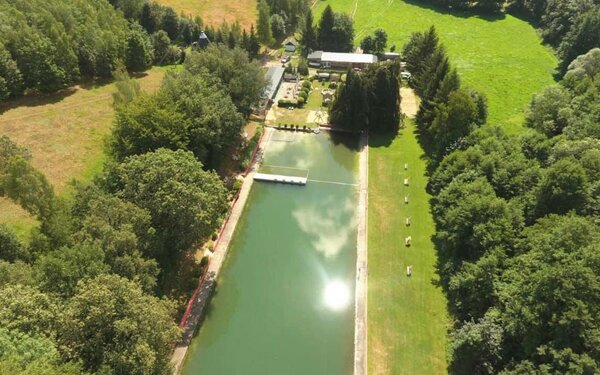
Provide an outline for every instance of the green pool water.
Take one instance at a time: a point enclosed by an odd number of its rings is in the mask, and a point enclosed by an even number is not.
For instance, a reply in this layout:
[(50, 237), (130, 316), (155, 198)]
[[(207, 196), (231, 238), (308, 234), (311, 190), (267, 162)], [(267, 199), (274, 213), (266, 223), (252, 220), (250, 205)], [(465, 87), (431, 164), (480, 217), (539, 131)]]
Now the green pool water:
[(309, 182), (305, 187), (259, 182), (254, 183), (244, 212), (238, 224), (227, 259), (219, 277), (217, 289), (200, 330), (190, 346), (182, 374), (239, 374), (351, 374), (353, 364), (354, 316), (354, 289), (357, 223), (356, 218), (358, 156), (355, 141), (348, 139), (332, 139), (329, 134), (297, 134), (292, 140), (277, 131), (268, 143), (263, 164), (308, 170)]

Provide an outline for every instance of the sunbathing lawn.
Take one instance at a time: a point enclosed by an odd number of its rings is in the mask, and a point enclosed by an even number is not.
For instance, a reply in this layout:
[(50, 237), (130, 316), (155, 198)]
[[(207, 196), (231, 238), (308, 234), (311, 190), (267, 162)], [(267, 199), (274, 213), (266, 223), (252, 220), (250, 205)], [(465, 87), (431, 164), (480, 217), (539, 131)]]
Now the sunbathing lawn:
[(424, 30), (432, 25), (436, 27), (442, 41), (445, 45), (451, 58), (451, 62), (459, 71), (464, 86), (475, 88), (487, 95), (489, 102), (489, 123), (504, 125), (510, 132), (518, 131), (522, 124), (524, 107), (530, 102), (532, 95), (553, 82), (552, 75), (558, 61), (549, 48), (542, 45), (535, 29), (528, 23), (511, 16), (491, 20), (463, 13), (441, 12), (431, 8), (408, 3), (402, 0), (329, 0), (316, 2), (315, 17), (318, 21), (324, 6), (331, 5), (335, 11), (343, 11), (354, 15), (356, 36), (355, 44), (359, 45), (361, 40), (376, 28), (383, 27), (388, 34), (388, 48), (395, 43), (397, 51), (401, 51), (411, 32)]
[[(429, 196), (425, 191), (427, 180), (425, 173), (426, 167), (423, 152), (414, 135), (414, 122), (409, 120), (405, 129), (401, 129), (399, 135), (390, 142), (389, 137), (371, 136), (369, 143), (369, 181), (368, 252), (368, 358), (369, 374), (403, 374), (438, 375), (446, 372), (446, 330), (449, 323), (446, 307), (446, 301), (441, 287), (436, 286), (437, 275), (435, 265), (437, 257), (431, 237), (434, 233), (434, 224), (429, 209)], [(410, 265), (414, 266), (412, 277), (407, 277), (405, 268)], [(404, 246), (406, 236), (412, 236), (412, 247)], [(404, 224), (407, 217), (413, 222), (409, 228)], [(404, 186), (404, 178), (409, 178), (409, 186)], [(404, 196), (409, 196), (409, 204), (404, 204)], [(404, 170), (404, 163), (408, 163), (408, 170)]]

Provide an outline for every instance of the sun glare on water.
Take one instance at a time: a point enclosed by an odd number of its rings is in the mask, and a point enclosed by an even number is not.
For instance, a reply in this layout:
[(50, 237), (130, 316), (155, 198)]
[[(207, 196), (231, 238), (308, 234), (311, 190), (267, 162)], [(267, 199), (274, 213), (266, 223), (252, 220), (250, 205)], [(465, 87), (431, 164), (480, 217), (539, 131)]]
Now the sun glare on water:
[(337, 311), (342, 311), (349, 305), (351, 300), (350, 291), (347, 285), (341, 281), (330, 281), (326, 286), (324, 290), (323, 296), (325, 304), (330, 310)]

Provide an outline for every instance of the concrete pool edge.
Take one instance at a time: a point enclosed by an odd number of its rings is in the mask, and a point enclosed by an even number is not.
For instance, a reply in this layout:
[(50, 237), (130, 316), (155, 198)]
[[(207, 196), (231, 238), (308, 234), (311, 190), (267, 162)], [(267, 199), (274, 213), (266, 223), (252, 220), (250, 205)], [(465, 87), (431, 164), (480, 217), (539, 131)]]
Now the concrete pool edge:
[(368, 275), (367, 252), (368, 194), (368, 133), (364, 132), (361, 136), (359, 150), (359, 198), (357, 214), (358, 218), (357, 245), (356, 274), (355, 303), (355, 327), (354, 350), (354, 375), (366, 375), (368, 370), (367, 363), (367, 289)]
[(261, 161), (260, 153), (263, 153), (269, 141), (272, 129), (265, 126), (264, 131), (265, 133), (257, 147), (257, 152), (248, 173), (244, 179), (238, 198), (231, 208), (231, 212), (224, 225), (219, 242), (216, 247), (206, 272), (206, 278), (199, 287), (198, 293), (193, 304), (192, 311), (184, 327), (182, 338), (176, 345), (171, 358), (171, 363), (173, 366), (173, 374), (176, 375), (180, 373), (191, 341), (201, 319), (204, 311), (210, 300), (220, 270), (226, 257), (230, 242), (233, 237), (237, 223), (243, 212), (254, 180), (253, 176), (255, 172), (255, 168)]

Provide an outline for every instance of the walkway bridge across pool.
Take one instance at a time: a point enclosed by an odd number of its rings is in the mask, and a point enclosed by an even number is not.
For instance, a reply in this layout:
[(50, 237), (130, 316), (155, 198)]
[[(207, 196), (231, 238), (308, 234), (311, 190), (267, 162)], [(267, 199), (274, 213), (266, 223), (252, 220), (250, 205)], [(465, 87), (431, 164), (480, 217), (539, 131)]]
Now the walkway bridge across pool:
[(303, 177), (291, 176), (275, 174), (259, 173), (255, 173), (253, 178), (255, 180), (272, 182), (289, 184), (298, 185), (306, 185), (307, 181), (308, 181), (307, 177)]

